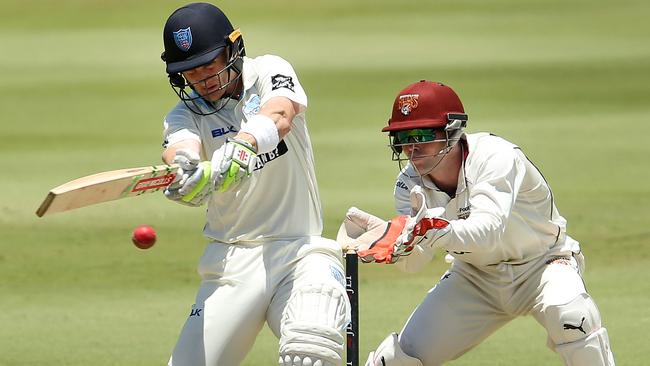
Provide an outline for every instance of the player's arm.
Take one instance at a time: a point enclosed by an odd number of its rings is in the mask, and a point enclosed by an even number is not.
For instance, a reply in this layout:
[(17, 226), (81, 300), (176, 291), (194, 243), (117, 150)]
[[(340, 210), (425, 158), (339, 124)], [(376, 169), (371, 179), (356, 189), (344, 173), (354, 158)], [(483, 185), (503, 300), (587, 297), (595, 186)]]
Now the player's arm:
[(211, 162), (202, 156), (203, 152), (200, 134), (198, 127), (199, 122), (194, 114), (180, 102), (164, 119), (163, 145), (165, 149), (162, 154), (162, 160), (168, 164), (177, 164), (178, 168), (175, 180), (163, 191), (166, 197), (176, 202), (191, 206), (200, 206), (206, 201), (216, 186)]
[[(429, 245), (429, 241), (434, 239), (434, 235), (425, 236), (417, 241), (408, 256), (403, 256), (400, 260), (396, 262), (396, 266), (403, 272), (414, 273), (421, 271), (433, 258), (435, 253), (433, 247)], [(414, 187), (408, 188), (405, 179), (400, 175), (394, 190), (395, 207), (398, 215), (407, 215), (411, 216), (413, 214), (411, 198), (411, 191)]]
[(459, 251), (472, 252), (493, 250), (501, 241), (525, 175), (525, 164), (518, 155), (515, 149), (507, 151), (502, 151), (490, 157), (482, 167), (472, 188), (469, 200), (472, 208), (471, 214), (467, 219), (451, 220), (450, 225), (451, 229), (449, 234), (433, 243), (437, 247), (441, 247), (448, 251)]
[(236, 135), (235, 139), (243, 140), (249, 143), (260, 153), (267, 152), (273, 150), (277, 145), (290, 131), (292, 122), (295, 116), (299, 113), (301, 106), (297, 103), (284, 96), (276, 96), (268, 100), (261, 108), (259, 113), (251, 118), (241, 132)]
[(203, 159), (201, 155), (202, 147), (201, 143), (198, 139), (190, 138), (179, 140), (168, 145), (162, 154), (162, 160), (168, 164), (177, 164), (178, 168), (175, 180), (164, 191), (165, 196), (171, 200), (190, 206), (200, 206), (206, 201), (212, 190), (207, 189), (194, 189), (204, 181), (204, 187), (207, 186), (208, 174), (210, 172), (209, 163), (202, 163)]
[[(217, 190), (223, 191), (235, 186), (252, 174), (257, 154), (270, 152), (276, 148), (281, 140), (290, 132), (294, 117), (306, 107), (284, 95), (275, 95), (270, 97), (261, 107), (259, 112), (247, 120), (240, 131), (233, 139), (229, 139), (225, 146), (221, 149), (217, 150), (213, 156), (213, 172), (225, 177), (217, 184)], [(240, 159), (243, 155), (246, 159)]]
[(262, 107), (259, 114), (267, 116), (273, 120), (277, 128), (280, 140), (282, 140), (290, 131), (292, 122), (295, 116), (304, 108), (298, 103), (293, 101), (286, 97), (277, 96), (272, 98), (266, 103)]
[(277, 56), (267, 55), (256, 58), (254, 66), (258, 76), (255, 84), (259, 92), (260, 102), (261, 107), (258, 113), (248, 119), (236, 137), (253, 145), (257, 153), (266, 153), (275, 149), (280, 141), (290, 132), (295, 117), (306, 110), (308, 103), (306, 94), (292, 66), (285, 60)]
[(302, 104), (293, 101), (288, 97), (280, 95), (271, 96), (263, 105), (258, 113), (247, 120), (240, 131), (233, 139), (229, 139), (224, 146), (216, 151), (212, 157), (212, 173), (217, 191), (225, 191), (233, 188), (252, 174), (256, 161), (256, 154), (273, 151), (282, 139), (290, 132), (293, 118), (305, 108)]

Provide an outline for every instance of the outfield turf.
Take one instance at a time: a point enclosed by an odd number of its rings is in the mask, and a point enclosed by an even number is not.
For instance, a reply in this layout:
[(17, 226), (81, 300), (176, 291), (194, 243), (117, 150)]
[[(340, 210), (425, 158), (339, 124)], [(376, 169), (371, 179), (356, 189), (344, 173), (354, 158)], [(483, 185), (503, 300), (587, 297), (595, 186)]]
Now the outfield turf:
[[(308, 120), (316, 155), (318, 176), (325, 215), (325, 236), (333, 237), (346, 209), (352, 204), (386, 218), (393, 216), (392, 188), (398, 167), (391, 161), (386, 138), (379, 130), (386, 122), (395, 94), (404, 86), (419, 79), (442, 80), (458, 91), (470, 116), (468, 131), (491, 131), (518, 143), (544, 173), (553, 188), (560, 211), (569, 221), (569, 234), (581, 242), (587, 257), (586, 285), (599, 305), (619, 365), (649, 365), (646, 333), (650, 326), (649, 248), (650, 190), (647, 157), (650, 153), (650, 24), (650, 2), (638, 0), (584, 0), (304, 1), (223, 1), (223, 8), (242, 29), (249, 55), (279, 54), (293, 63), (309, 96)], [(192, 303), (198, 283), (195, 266), (203, 246), (203, 211), (171, 204), (160, 195), (125, 200), (40, 219), (33, 214), (50, 187), (92, 172), (159, 163), (162, 117), (175, 102), (160, 61), (162, 24), (179, 1), (4, 0), (0, 14), (0, 155), (4, 160), (0, 188), (0, 365), (164, 365)], [(412, 310), (447, 267), (439, 256), (422, 274), (403, 275), (390, 266), (366, 265), (361, 266), (361, 359), (391, 331), (398, 331)], [(559, 358), (545, 347), (545, 331), (528, 317), (513, 322), (451, 365), (561, 365)], [(277, 342), (266, 327), (244, 365), (274, 365), (277, 359)], [(130, 230), (145, 222), (157, 228), (160, 241), (149, 251), (138, 250), (130, 242)]]

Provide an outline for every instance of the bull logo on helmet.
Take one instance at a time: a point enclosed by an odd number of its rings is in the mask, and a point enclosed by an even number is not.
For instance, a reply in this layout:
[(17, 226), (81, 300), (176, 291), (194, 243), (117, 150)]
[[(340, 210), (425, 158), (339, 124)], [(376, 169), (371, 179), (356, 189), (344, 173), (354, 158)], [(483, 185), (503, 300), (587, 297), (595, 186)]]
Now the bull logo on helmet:
[(410, 114), (412, 110), (416, 109), (418, 106), (418, 102), (419, 94), (408, 94), (399, 96), (398, 107), (401, 113), (406, 116)]
[(181, 29), (172, 33), (176, 44), (181, 50), (187, 52), (191, 46), (192, 42), (192, 35), (190, 27)]

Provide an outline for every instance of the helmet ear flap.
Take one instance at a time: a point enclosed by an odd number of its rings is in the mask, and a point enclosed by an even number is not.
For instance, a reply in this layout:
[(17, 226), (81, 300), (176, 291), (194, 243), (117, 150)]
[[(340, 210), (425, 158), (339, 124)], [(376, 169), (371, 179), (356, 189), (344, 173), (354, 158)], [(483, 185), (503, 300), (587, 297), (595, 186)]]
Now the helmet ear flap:
[(393, 134), (389, 135), (390, 142), (390, 146), (394, 154), (398, 155), (401, 154), (402, 150), (403, 150), (402, 147), (399, 142), (396, 134)]
[(175, 74), (169, 74), (168, 77), (169, 75), (170, 84), (175, 87), (183, 89), (186, 85), (185, 79), (182, 75), (178, 73), (173, 73)]

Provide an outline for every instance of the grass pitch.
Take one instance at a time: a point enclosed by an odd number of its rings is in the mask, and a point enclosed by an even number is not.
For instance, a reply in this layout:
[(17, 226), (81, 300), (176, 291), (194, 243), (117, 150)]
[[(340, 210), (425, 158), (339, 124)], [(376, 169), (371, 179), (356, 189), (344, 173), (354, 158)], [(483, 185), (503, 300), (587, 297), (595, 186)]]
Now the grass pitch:
[[(422, 79), (445, 81), (459, 93), (470, 116), (468, 131), (490, 131), (518, 143), (543, 171), (554, 190), (560, 211), (569, 220), (569, 233), (582, 243), (588, 262), (586, 284), (599, 305), (619, 365), (645, 365), (650, 355), (643, 335), (650, 324), (648, 292), (650, 193), (648, 182), (650, 70), (648, 3), (644, 1), (531, 0), (461, 1), (324, 1), (300, 2), (275, 0), (262, 3), (225, 1), (221, 5), (244, 34), (248, 55), (279, 54), (293, 63), (310, 98), (308, 120), (315, 151), (326, 224), (325, 236), (333, 237), (345, 210), (352, 204), (387, 218), (392, 216), (392, 188), (398, 168), (391, 162), (386, 137), (379, 131), (388, 118), (394, 95), (407, 84)], [(168, 203), (159, 195), (110, 203), (39, 220), (33, 213), (50, 188), (71, 179), (99, 171), (159, 162), (162, 117), (175, 102), (160, 61), (162, 25), (170, 12), (184, 3), (175, 1), (6, 1), (0, 14), (0, 111), (0, 153), (4, 161), (0, 198), (0, 365), (164, 365), (199, 286), (195, 266), (203, 247), (203, 212)], [(422, 274), (405, 275), (388, 266), (361, 266), (361, 353), (363, 359), (390, 331), (399, 330), (410, 313), (447, 266), (438, 258)], [(505, 327), (452, 365), (561, 365), (559, 358), (545, 347), (545, 331), (531, 319), (523, 318)], [(277, 360), (277, 341), (265, 328), (244, 365), (273, 365)], [(131, 229), (144, 222), (157, 228), (160, 240), (152, 250), (140, 251), (129, 242)]]

